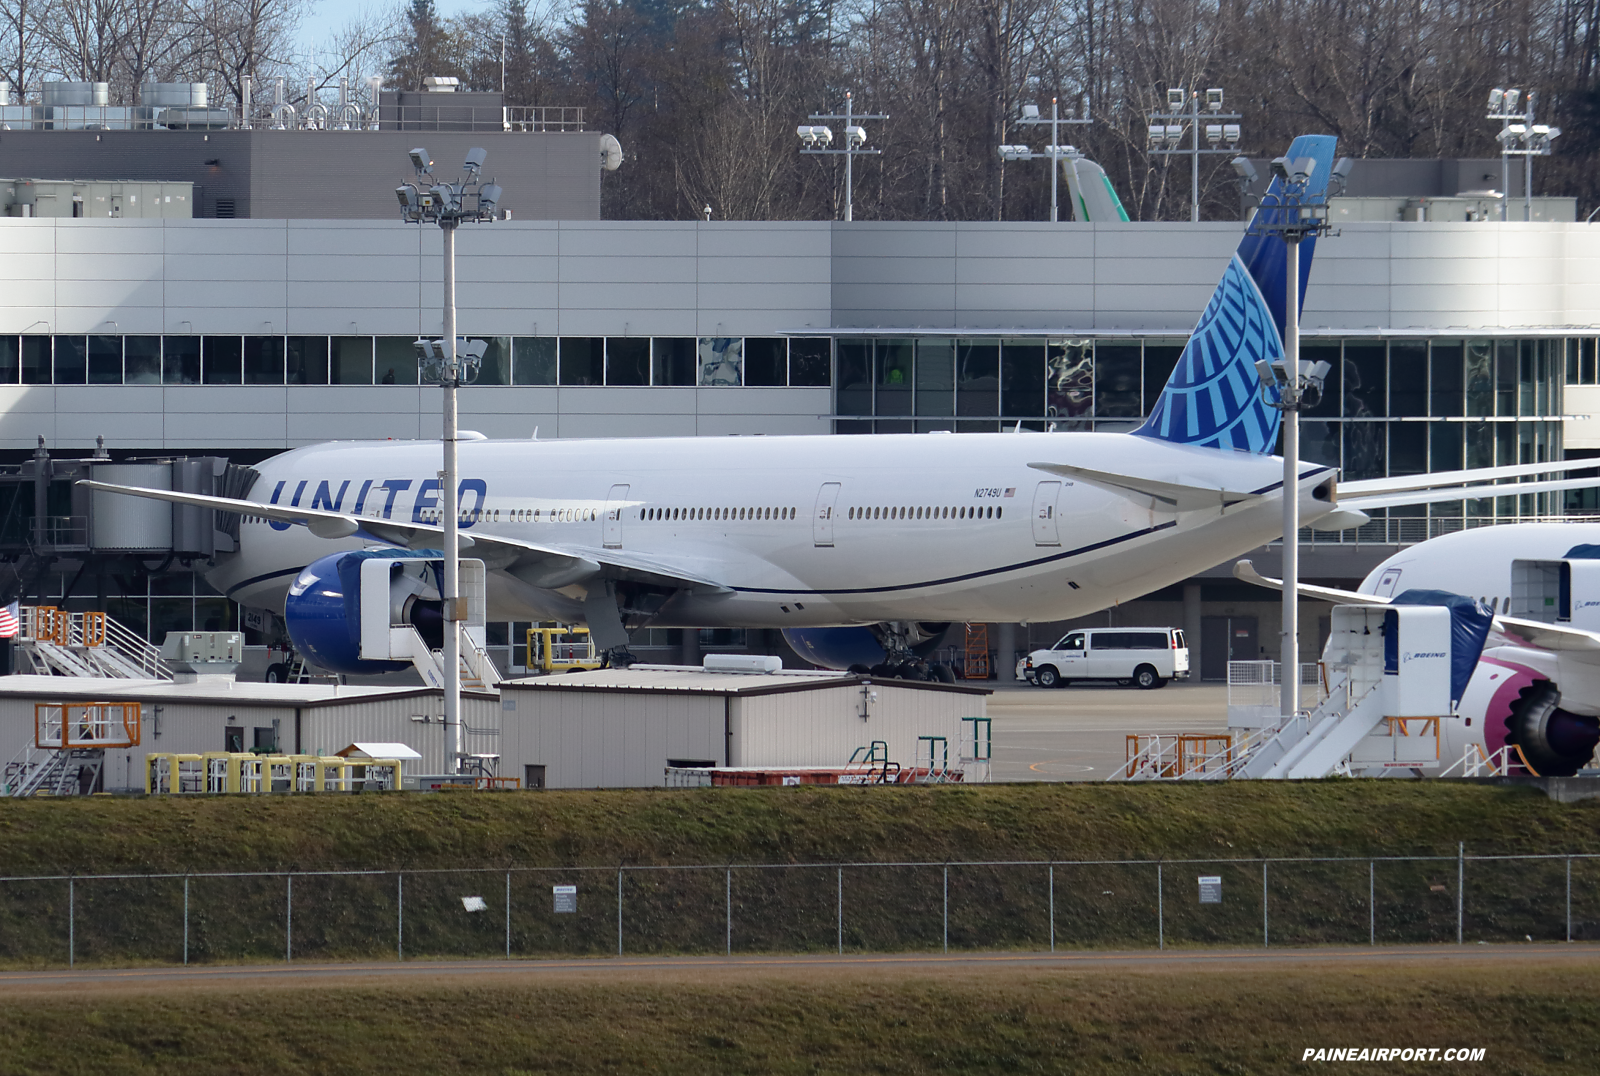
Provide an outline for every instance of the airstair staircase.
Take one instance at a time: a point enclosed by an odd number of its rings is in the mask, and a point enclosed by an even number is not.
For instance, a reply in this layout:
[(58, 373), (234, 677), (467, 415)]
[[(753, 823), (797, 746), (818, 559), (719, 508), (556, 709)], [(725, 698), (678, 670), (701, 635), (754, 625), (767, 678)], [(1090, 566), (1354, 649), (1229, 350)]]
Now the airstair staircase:
[(160, 656), (160, 650), (102, 611), (74, 612), (51, 606), (22, 607), (17, 644), (20, 659), (26, 663), (26, 670), (38, 675), (55, 675), (86, 678), (149, 679), (172, 680), (172, 673)]

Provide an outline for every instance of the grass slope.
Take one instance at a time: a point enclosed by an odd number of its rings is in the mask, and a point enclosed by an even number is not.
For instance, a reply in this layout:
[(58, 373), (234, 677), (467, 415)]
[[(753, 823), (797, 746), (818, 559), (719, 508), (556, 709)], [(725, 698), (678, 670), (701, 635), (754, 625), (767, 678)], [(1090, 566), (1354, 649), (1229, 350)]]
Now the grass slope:
[(899, 1073), (1285, 1073), (1306, 1071), (1305, 1047), (1484, 1047), (1486, 1059), (1469, 1065), (1359, 1065), (1359, 1069), (1468, 1068), (1479, 1073), (1566, 1074), (1600, 1068), (1600, 1004), (1594, 995), (1592, 967), (1540, 968), (1529, 964), (1436, 968), (1214, 969), (1160, 973), (1021, 972), (999, 977), (875, 975), (830, 981), (687, 982), (474, 987), (306, 988), (9, 1001), (0, 1009), (0, 1073), (314, 1073), (469, 1072), (516, 1076), (523, 1073)]
[(967, 787), (562, 791), (479, 794), (0, 800), (0, 864), (8, 875), (65, 871), (558, 866), (695, 863), (798, 863), (827, 861), (1238, 856), (1454, 854), (1459, 840), (1473, 853), (1600, 852), (1600, 801), (1560, 806), (1533, 789), (1436, 782), (1324, 781), (1307, 783), (1245, 782), (1214, 785), (1000, 785)]

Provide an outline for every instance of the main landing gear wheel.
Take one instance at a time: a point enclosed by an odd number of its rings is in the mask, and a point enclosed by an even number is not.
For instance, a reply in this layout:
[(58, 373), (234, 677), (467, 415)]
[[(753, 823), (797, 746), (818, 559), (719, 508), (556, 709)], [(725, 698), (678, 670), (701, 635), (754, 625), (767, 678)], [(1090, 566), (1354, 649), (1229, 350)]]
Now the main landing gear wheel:
[(1162, 681), (1154, 667), (1149, 665), (1141, 665), (1134, 672), (1133, 681), (1134, 685), (1143, 690), (1148, 690), (1161, 686)]
[(932, 679), (937, 682), (945, 684), (955, 684), (957, 679), (954, 670), (947, 665), (940, 665), (932, 666)]
[(287, 683), (289, 673), (287, 663), (278, 662), (269, 665), (265, 672), (264, 682), (278, 684)]

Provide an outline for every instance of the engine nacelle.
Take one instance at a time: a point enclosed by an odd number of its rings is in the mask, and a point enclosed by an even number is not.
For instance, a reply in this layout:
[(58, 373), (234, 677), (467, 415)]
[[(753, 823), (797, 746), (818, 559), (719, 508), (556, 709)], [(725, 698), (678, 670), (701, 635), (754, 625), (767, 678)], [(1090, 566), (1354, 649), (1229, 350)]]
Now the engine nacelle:
[[(888, 654), (880, 635), (880, 629), (872, 627), (833, 627), (823, 628), (784, 629), (782, 633), (789, 646), (803, 659), (818, 667), (842, 670), (855, 666), (873, 667), (887, 661)], [(918, 623), (910, 626), (910, 651), (917, 656), (925, 658), (936, 650), (949, 627), (949, 623)]]
[(412, 667), (410, 660), (399, 660), (408, 651), (390, 652), (391, 628), (414, 628), (430, 651), (442, 647), (444, 623), (439, 588), (442, 565), (436, 554), (390, 549), (330, 554), (308, 565), (293, 582), (286, 598), (285, 621), (293, 645), (314, 665), (332, 672), (367, 675), (396, 671)]
[(1600, 739), (1600, 719), (1574, 714), (1560, 708), (1561, 695), (1557, 685), (1541, 670), (1503, 657), (1484, 657), (1479, 663), (1457, 710), (1473, 733), (1480, 730), (1485, 752), (1492, 755), (1510, 744), (1519, 748), (1528, 765), (1540, 776), (1569, 776), (1588, 763)]

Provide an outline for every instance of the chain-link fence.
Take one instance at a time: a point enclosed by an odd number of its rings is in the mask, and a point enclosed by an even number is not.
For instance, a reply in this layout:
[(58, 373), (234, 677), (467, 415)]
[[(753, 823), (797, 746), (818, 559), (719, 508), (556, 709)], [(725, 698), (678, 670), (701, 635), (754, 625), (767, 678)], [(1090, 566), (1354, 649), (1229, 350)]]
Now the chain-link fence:
[(231, 963), (255, 961), (591, 956), (605, 954), (787, 953), (1273, 946), (1588, 940), (1600, 938), (1600, 855), (1469, 856), (1463, 849), (1457, 856), (672, 866), (68, 875), (0, 878), (0, 965)]

